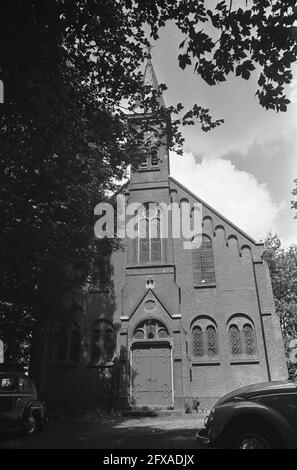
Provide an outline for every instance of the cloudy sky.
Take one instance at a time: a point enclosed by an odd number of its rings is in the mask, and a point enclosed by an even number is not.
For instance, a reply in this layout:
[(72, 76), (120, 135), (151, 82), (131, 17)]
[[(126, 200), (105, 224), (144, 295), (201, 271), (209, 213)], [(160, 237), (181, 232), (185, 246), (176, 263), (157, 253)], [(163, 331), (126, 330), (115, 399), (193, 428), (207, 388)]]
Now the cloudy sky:
[[(186, 71), (180, 70), (177, 63), (178, 45), (181, 40), (173, 27), (166, 27), (152, 51), (153, 62), (159, 83), (167, 83), (168, 89), (164, 96), (167, 106), (181, 101), (186, 107), (196, 103), (210, 109), (213, 117), (225, 119), (225, 124), (208, 133), (204, 133), (197, 127), (191, 126), (183, 130), (185, 141), (183, 157), (171, 154), (171, 174), (183, 184), (245, 231), (258, 240), (264, 238), (268, 231), (279, 234), (284, 246), (297, 242), (297, 223), (290, 208), (293, 181), (297, 176), (297, 101), (289, 106), (288, 112), (278, 114), (261, 108), (255, 96), (257, 77), (246, 82), (241, 79), (230, 77), (225, 83), (211, 88), (190, 70)], [(294, 87), (290, 87), (288, 95), (297, 96), (297, 79)]]

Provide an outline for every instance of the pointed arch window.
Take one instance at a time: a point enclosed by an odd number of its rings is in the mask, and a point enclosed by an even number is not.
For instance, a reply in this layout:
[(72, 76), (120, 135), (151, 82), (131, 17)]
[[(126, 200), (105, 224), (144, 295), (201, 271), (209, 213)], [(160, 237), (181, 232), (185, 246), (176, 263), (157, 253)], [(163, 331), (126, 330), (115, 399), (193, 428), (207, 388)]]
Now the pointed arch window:
[(137, 260), (139, 264), (157, 263), (163, 261), (163, 243), (161, 231), (161, 217), (160, 210), (155, 206), (150, 204), (146, 204), (143, 211), (139, 214), (138, 225), (137, 250)]
[(194, 286), (196, 287), (208, 285), (212, 285), (216, 283), (213, 250), (212, 243), (211, 239), (207, 236), (203, 234), (201, 245), (199, 248), (192, 250), (192, 258), (193, 276)]

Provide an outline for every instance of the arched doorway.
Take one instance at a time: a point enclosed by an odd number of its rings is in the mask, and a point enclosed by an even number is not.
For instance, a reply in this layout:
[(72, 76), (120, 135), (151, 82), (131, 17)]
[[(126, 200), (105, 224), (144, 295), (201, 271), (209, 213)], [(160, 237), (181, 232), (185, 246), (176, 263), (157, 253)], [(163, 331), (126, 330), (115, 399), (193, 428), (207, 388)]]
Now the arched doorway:
[(133, 401), (136, 406), (173, 406), (173, 401), (172, 357), (172, 348), (167, 327), (161, 321), (157, 320), (147, 319), (138, 324), (134, 331), (132, 347), (132, 393)]

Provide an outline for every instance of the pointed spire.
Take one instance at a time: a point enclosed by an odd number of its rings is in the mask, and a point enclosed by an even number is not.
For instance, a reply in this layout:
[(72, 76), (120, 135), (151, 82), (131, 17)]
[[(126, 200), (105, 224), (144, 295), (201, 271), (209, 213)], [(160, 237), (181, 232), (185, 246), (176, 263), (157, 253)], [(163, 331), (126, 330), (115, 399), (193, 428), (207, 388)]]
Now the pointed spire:
[[(148, 48), (148, 52), (147, 57), (148, 57), (144, 72), (143, 80), (145, 85), (151, 85), (153, 89), (157, 91), (159, 90), (159, 86), (158, 82), (153, 66), (151, 58), (151, 51), (153, 47), (153, 46), (149, 45)], [(158, 101), (160, 105), (161, 106), (165, 107), (165, 104), (163, 96), (159, 96)]]

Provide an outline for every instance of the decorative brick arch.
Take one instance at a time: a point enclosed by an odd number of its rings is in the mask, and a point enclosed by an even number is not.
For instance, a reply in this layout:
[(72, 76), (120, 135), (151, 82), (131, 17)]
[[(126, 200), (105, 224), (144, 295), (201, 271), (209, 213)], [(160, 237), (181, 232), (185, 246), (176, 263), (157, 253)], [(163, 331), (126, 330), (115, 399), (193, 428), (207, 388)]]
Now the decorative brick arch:
[(168, 332), (169, 338), (173, 338), (173, 328), (172, 321), (170, 321), (170, 323), (166, 320), (164, 320), (164, 315), (161, 313), (153, 313), (149, 315), (145, 315), (141, 318), (136, 318), (129, 322), (128, 329), (128, 340), (132, 341), (134, 332), (137, 327), (137, 325), (144, 321), (154, 320), (158, 321), (164, 325)]

